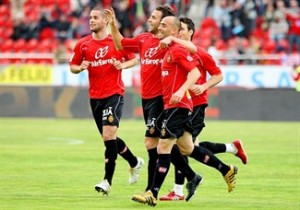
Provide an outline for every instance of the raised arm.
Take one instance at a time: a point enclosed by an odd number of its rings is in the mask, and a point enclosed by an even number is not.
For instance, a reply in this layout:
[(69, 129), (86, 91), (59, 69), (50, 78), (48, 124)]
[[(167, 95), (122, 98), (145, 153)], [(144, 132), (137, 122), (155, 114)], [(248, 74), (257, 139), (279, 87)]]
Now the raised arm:
[(109, 8), (111, 9), (105, 9), (104, 11), (106, 15), (111, 29), (111, 33), (116, 49), (119, 50), (123, 49), (123, 47), (121, 43), (121, 41), (123, 38), (122, 34), (120, 33), (118, 28), (117, 23), (115, 16), (115, 12), (114, 12), (113, 8)]

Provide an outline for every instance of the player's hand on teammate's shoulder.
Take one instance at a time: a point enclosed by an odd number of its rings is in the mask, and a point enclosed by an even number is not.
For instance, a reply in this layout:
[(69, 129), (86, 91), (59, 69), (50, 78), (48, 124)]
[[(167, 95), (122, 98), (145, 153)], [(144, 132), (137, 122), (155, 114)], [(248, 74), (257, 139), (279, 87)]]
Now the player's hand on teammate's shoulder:
[(169, 36), (165, 38), (160, 41), (159, 46), (161, 48), (165, 48), (169, 46), (172, 42), (172, 36)]

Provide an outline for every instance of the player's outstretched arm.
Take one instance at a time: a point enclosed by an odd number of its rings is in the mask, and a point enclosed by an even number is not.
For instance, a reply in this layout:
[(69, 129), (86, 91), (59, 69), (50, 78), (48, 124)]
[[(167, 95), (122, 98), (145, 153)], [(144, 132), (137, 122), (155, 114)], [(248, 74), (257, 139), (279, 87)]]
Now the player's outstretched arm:
[(121, 41), (123, 38), (122, 34), (120, 33), (118, 28), (117, 23), (115, 16), (115, 12), (114, 12), (113, 8), (109, 8), (111, 9), (105, 9), (104, 11), (106, 15), (111, 29), (111, 33), (116, 49), (119, 50), (123, 49), (123, 47), (121, 43)]
[(183, 46), (192, 54), (193, 54), (197, 51), (197, 47), (190, 41), (183, 40), (179, 38), (172, 36), (170, 36), (165, 38), (160, 41), (160, 47), (165, 48), (163, 47), (167, 47), (170, 43), (174, 42), (179, 44)]
[(114, 61), (114, 65), (118, 70), (127, 69), (136, 65), (137, 63), (138, 65), (138, 60), (137, 58), (133, 58), (133, 59), (128, 60), (124, 62), (122, 62), (118, 60), (116, 60)]

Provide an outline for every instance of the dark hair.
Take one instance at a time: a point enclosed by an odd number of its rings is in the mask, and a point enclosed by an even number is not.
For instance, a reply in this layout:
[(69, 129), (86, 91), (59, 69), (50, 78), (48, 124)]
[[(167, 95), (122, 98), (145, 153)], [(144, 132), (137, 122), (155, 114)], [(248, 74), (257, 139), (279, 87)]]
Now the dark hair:
[(193, 21), (189, 18), (185, 17), (181, 17), (179, 18), (180, 22), (185, 23), (187, 25), (187, 29), (190, 30), (194, 31), (193, 32), (191, 36), (191, 41), (193, 38), (195, 30), (195, 26)]
[(161, 12), (162, 13), (162, 17), (160, 18), (163, 19), (164, 17), (171, 16), (175, 16), (175, 14), (173, 10), (168, 6), (162, 5), (163, 6), (158, 6), (156, 9), (156, 10)]

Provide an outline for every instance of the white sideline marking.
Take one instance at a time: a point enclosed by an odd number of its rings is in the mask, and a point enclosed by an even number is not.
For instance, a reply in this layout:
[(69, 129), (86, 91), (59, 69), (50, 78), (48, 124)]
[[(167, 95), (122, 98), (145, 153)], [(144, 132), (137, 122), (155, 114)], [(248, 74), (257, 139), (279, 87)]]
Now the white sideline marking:
[(63, 141), (70, 145), (76, 145), (83, 144), (84, 142), (83, 140), (79, 139), (70, 138), (56, 137), (49, 137), (46, 139), (53, 141)]

